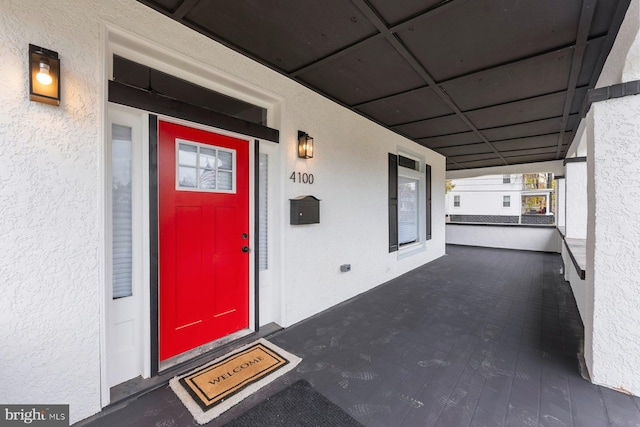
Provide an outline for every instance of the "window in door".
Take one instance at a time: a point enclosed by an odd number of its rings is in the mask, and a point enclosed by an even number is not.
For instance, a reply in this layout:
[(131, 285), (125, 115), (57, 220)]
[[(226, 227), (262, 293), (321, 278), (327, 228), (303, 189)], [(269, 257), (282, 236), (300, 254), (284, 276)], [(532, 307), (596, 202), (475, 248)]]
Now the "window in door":
[(235, 193), (235, 150), (218, 147), (177, 139), (177, 148), (178, 152), (176, 158), (177, 163), (176, 168), (176, 189), (183, 190)]

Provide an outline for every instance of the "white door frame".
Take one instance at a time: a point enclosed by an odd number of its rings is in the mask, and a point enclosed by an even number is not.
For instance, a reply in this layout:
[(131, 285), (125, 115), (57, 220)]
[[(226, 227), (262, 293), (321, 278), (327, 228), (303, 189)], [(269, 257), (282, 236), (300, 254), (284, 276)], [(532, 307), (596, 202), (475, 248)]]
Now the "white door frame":
[[(118, 341), (114, 333), (115, 316), (124, 316), (129, 318), (133, 340), (137, 340), (136, 353), (137, 374), (145, 378), (150, 377), (149, 302), (149, 266), (149, 196), (148, 192), (149, 184), (148, 113), (115, 104), (108, 104), (107, 137), (105, 148), (105, 214), (106, 264), (105, 275), (106, 356), (106, 384), (109, 389), (114, 385), (115, 369), (122, 369), (122, 366), (113, 366), (114, 347)], [(124, 125), (132, 129), (132, 265), (132, 296), (116, 300), (112, 299), (111, 245), (112, 241), (111, 214), (111, 150), (111, 124)], [(127, 371), (132, 372), (133, 367), (129, 367)]]

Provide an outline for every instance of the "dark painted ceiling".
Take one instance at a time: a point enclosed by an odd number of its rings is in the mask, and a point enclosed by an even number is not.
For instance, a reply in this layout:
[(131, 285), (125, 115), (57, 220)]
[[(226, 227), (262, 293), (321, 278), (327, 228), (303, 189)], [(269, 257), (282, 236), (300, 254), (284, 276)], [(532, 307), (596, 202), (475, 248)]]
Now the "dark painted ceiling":
[(595, 84), (629, 5), (630, 0), (236, 0), (139, 0), (144, 4), (260, 62), (391, 129), (446, 156), (448, 170), (496, 166), (563, 159), (585, 109), (585, 95)]

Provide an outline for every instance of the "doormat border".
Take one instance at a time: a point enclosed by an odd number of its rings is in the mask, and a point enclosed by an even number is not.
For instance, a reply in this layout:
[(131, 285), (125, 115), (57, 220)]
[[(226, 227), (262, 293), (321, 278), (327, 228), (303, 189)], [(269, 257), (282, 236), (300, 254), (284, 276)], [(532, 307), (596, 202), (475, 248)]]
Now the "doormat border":
[[(169, 382), (170, 387), (183, 403), (199, 424), (205, 424), (237, 404), (252, 394), (284, 374), (292, 370), (299, 364), (302, 359), (296, 355), (292, 354), (270, 342), (261, 338), (213, 360), (188, 372), (172, 378)], [(251, 382), (239, 390), (208, 409), (204, 410), (194, 397), (191, 391), (182, 384), (182, 379), (207, 368), (259, 344), (261, 344), (288, 361), (288, 363), (282, 365), (278, 368), (265, 376)]]

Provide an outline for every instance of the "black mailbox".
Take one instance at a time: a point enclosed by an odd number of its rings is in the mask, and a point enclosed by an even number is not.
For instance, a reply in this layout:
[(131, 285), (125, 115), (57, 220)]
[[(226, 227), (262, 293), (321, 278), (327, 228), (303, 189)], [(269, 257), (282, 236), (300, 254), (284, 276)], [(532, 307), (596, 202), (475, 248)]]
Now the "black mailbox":
[(320, 200), (313, 196), (307, 195), (309, 196), (300, 196), (290, 200), (290, 225), (312, 224), (320, 223), (319, 216), (319, 206)]

